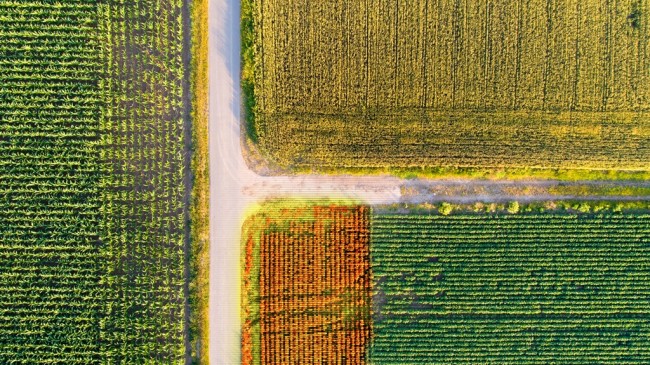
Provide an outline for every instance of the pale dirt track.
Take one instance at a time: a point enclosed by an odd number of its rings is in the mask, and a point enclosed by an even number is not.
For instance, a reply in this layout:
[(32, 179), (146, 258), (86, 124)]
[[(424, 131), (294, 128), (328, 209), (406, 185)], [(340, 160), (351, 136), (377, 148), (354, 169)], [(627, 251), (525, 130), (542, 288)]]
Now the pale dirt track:
[[(268, 198), (283, 196), (316, 198), (320, 197), (349, 198), (369, 204), (414, 203), (425, 201), (447, 201), (466, 202), (479, 200), (500, 201), (515, 199), (525, 201), (547, 199), (570, 199), (574, 196), (548, 196), (544, 194), (522, 196), (516, 195), (508, 196), (502, 186), (540, 186), (557, 183), (546, 181), (519, 181), (515, 182), (454, 180), (407, 181), (387, 176), (324, 176), (314, 175), (263, 177), (256, 174), (249, 169), (242, 156), (240, 139), (240, 51), (239, 0), (211, 0), (209, 6), (209, 142), (210, 184), (210, 339), (209, 348), (211, 364), (240, 364), (239, 342), (240, 338), (240, 275), (239, 271), (241, 226), (247, 207)], [(415, 188), (415, 194), (402, 196), (402, 188)], [(456, 195), (445, 193), (445, 187), (460, 192)], [(483, 192), (469, 196), (462, 192), (472, 192), (477, 190)]]

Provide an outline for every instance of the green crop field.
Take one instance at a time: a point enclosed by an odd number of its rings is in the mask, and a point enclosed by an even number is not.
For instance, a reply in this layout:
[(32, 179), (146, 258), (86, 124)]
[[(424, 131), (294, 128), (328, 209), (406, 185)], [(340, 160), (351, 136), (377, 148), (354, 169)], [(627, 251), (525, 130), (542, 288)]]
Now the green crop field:
[(181, 363), (185, 362), (188, 318), (186, 276), (187, 204), (188, 152), (189, 136), (187, 96), (187, 71), (182, 54), (189, 52), (183, 38), (188, 30), (184, 26), (183, 0), (139, 0), (135, 1), (113, 1), (100, 6), (99, 33), (102, 37), (103, 57), (106, 61), (100, 86), (104, 99), (100, 128), (102, 173), (102, 238), (109, 256), (106, 277), (108, 287), (103, 339), (107, 343), (106, 352), (109, 360), (118, 363), (140, 363), (151, 361), (166, 363)]
[(249, 135), (257, 141), (263, 152), (280, 166), (293, 169), (384, 168), (422, 167), (641, 170), (650, 170), (650, 81), (649, 36), (650, 4), (647, 0), (595, 1), (562, 0), (500, 1), (413, 0), (313, 1), (304, 0), (259, 2), (247, 0), (244, 4), (244, 90), (248, 95)]
[(474, 364), (478, 363), (543, 364), (553, 363), (572, 364), (646, 364), (650, 362), (650, 210), (582, 214), (551, 212), (540, 214), (504, 214), (410, 215), (374, 214), (371, 223), (371, 265), (373, 273), (373, 342), (369, 351), (370, 362), (377, 364), (417, 363)]
[(95, 364), (184, 363), (188, 355), (188, 313), (186, 275), (188, 176), (188, 89), (186, 60), (187, 10), (182, 0), (95, 1), (71, 0), (65, 2), (0, 0), (0, 364)]

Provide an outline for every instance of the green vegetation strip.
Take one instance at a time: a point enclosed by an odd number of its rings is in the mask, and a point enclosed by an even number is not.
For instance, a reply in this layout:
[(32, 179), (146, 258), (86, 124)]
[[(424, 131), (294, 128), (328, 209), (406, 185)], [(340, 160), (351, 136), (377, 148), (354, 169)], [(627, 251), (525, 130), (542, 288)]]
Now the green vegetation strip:
[(410, 363), (449, 363), (460, 364), (495, 363), (540, 364), (550, 363), (593, 364), (633, 363), (644, 364), (650, 362), (650, 247), (650, 211), (647, 203), (621, 212), (604, 210), (596, 214), (578, 214), (565, 211), (540, 214), (512, 214), (504, 212), (496, 214), (416, 215), (374, 214), (372, 226), (371, 258), (374, 279), (373, 316), (374, 342), (370, 351), (370, 362), (377, 364)]
[(183, 0), (149, 0), (127, 1), (116, 0), (101, 3), (99, 31), (105, 65), (101, 87), (105, 107), (101, 116), (102, 202), (102, 240), (107, 260), (107, 271), (104, 279), (107, 286), (107, 308), (102, 328), (102, 339), (105, 344), (105, 355), (110, 363), (180, 363), (187, 359), (188, 303), (186, 250), (189, 232), (186, 223), (189, 217), (186, 204), (189, 200), (187, 146), (191, 138), (187, 110), (189, 88), (184, 53), (190, 51), (185, 45), (184, 24), (187, 20)]
[(191, 22), (192, 26), (191, 79), (192, 107), (192, 196), (190, 212), (191, 228), (190, 279), (190, 339), (192, 360), (194, 364), (209, 365), (209, 314), (208, 310), (209, 288), (209, 173), (208, 132), (208, 49), (208, 0), (194, 0), (192, 4)]

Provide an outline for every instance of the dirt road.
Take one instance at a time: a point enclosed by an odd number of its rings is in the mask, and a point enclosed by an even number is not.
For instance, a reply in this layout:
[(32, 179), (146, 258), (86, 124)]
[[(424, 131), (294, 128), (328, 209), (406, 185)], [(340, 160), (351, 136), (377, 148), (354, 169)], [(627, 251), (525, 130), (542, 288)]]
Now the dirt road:
[(393, 177), (370, 176), (366, 177), (340, 176), (335, 177), (310, 175), (300, 176), (262, 177), (249, 170), (242, 156), (240, 140), (240, 63), (239, 0), (211, 0), (209, 10), (209, 89), (210, 219), (211, 262), (210, 267), (210, 351), (212, 364), (237, 364), (239, 359), (240, 308), (239, 285), (240, 231), (246, 208), (259, 201), (272, 197), (284, 196), (301, 197), (323, 197), (350, 198), (373, 204), (399, 202), (401, 180)]

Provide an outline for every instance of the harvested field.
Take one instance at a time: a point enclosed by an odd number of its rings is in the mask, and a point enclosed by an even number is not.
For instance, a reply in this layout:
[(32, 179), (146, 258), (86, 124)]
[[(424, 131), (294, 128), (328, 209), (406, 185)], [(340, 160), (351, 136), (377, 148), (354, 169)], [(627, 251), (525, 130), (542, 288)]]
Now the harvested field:
[(371, 331), (370, 315), (369, 208), (364, 206), (308, 206), (298, 209), (281, 209), (271, 214), (258, 214), (248, 220), (244, 228), (245, 251), (244, 262), (244, 328), (242, 358), (243, 364), (288, 364), (293, 363), (362, 364), (366, 362), (366, 353)]
[(353, 1), (329, 0), (316, 3), (305, 0), (282, 1), (270, 0), (253, 4), (254, 57), (244, 57), (255, 73), (244, 74), (244, 85), (254, 84), (253, 124), (249, 130), (267, 155), (281, 166), (297, 169), (314, 169), (381, 167), (438, 167), (640, 170), (650, 170), (650, 63), (648, 55), (650, 9), (646, 0), (609, 1), (541, 0), (524, 1), (380, 0)]

